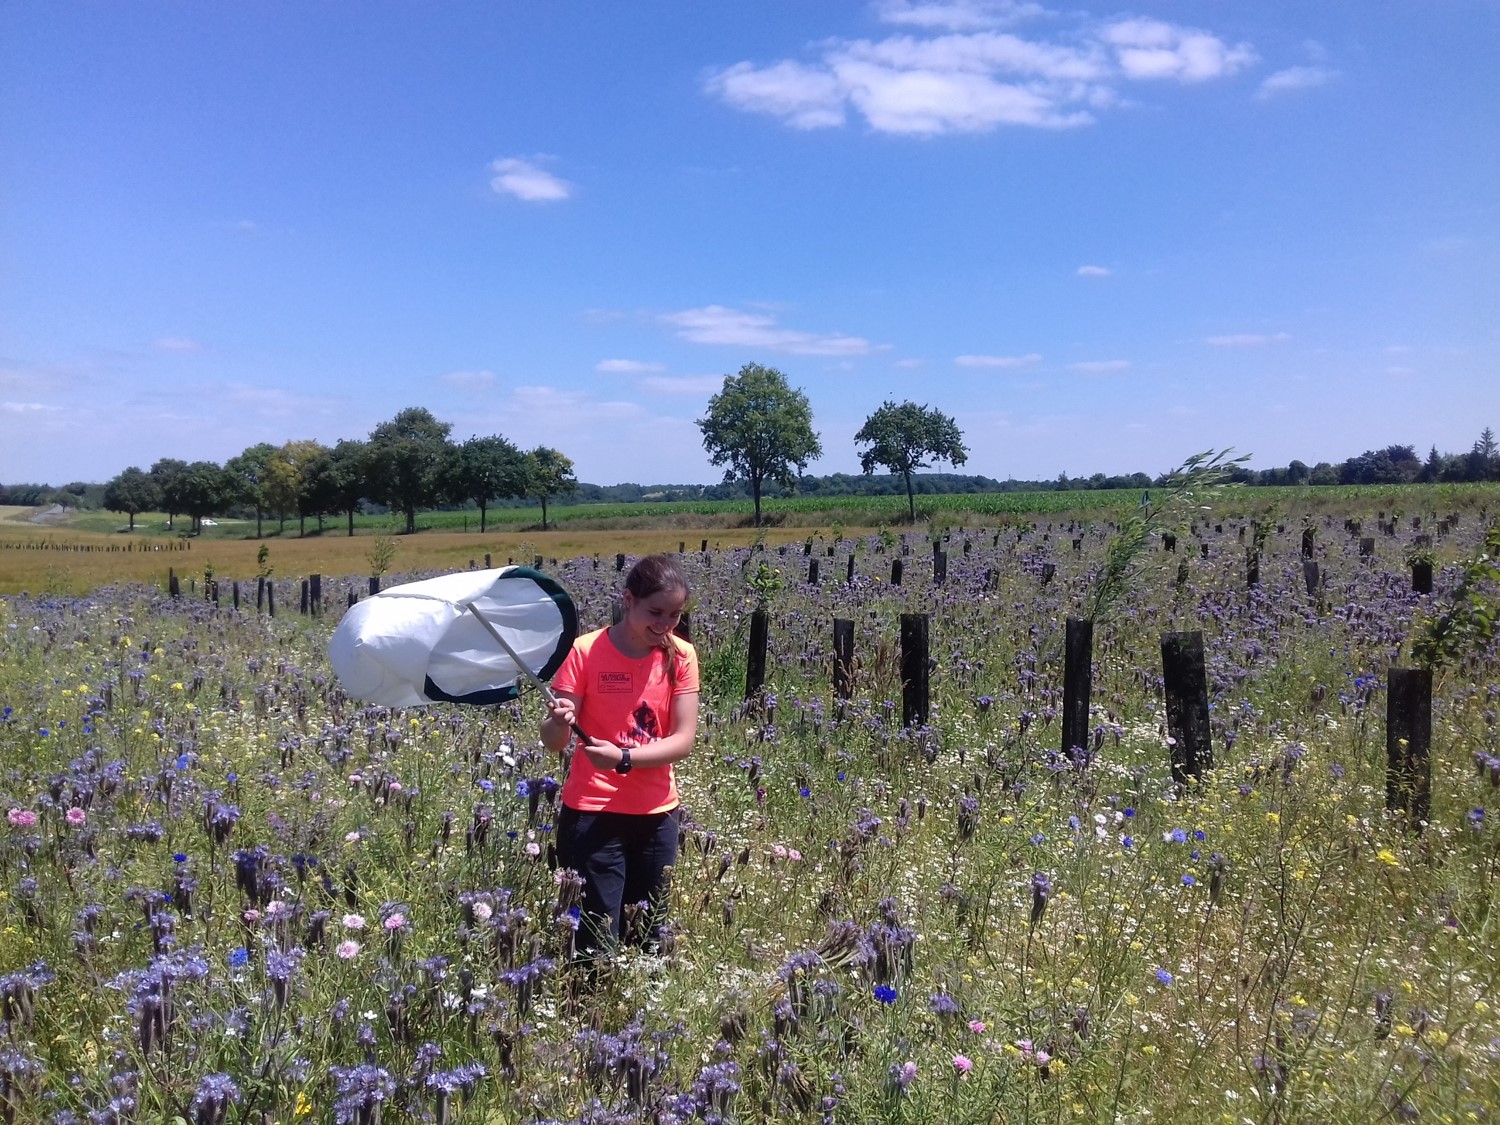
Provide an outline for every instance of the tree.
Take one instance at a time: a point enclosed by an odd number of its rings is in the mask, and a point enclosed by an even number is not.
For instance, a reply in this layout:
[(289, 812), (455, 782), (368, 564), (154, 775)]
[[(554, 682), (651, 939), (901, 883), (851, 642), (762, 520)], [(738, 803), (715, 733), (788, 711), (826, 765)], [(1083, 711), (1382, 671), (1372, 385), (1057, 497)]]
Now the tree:
[(186, 511), (182, 499), (181, 483), (188, 466), (186, 462), (179, 459), (166, 458), (155, 461), (148, 473), (156, 483), (160, 493), (162, 506), (168, 517), (168, 530), (172, 530), (176, 514)]
[(233, 495), (235, 485), (230, 475), (215, 462), (199, 461), (187, 465), (177, 481), (179, 503), (183, 512), (192, 518), (192, 531), (201, 531), (201, 520), (222, 510), (228, 498)]
[(870, 475), (877, 465), (902, 476), (907, 494), (911, 523), (916, 521), (911, 473), (927, 466), (933, 460), (947, 460), (956, 468), (967, 460), (967, 452), (954, 419), (934, 409), (908, 401), (898, 405), (888, 399), (869, 416), (855, 437), (855, 443), (870, 446), (860, 454), (862, 472)]
[(524, 494), (539, 501), (542, 509), (542, 531), (547, 529), (547, 505), (550, 497), (571, 492), (577, 485), (572, 461), (559, 451), (546, 447), (538, 447), (526, 455), (525, 489)]
[(487, 508), (493, 499), (527, 495), (527, 459), (513, 443), (500, 436), (470, 438), (461, 445), (452, 448), (445, 474), (447, 491), (452, 499), (461, 502), (474, 501), (481, 513), (481, 533), (487, 529)]
[(302, 467), (298, 507), (300, 513), (313, 515), (317, 518), (319, 535), (324, 531), (324, 516), (342, 511), (338, 480), (331, 450), (319, 445), (315, 453)]
[(769, 479), (789, 489), (794, 485), (793, 469), (800, 473), (810, 461), (823, 454), (818, 436), (813, 430), (810, 406), (806, 394), (790, 387), (783, 373), (754, 363), (744, 365), (737, 376), (726, 376), (722, 390), (710, 399), (706, 416), (697, 421), (712, 465), (725, 465), (725, 483), (744, 477), (749, 483), (753, 499), (755, 526), (761, 525), (762, 484)]
[(434, 504), (441, 494), (441, 472), (447, 456), (451, 424), (440, 422), (425, 408), (415, 407), (402, 410), (393, 420), (381, 424), (372, 431), (368, 445), (367, 475), (368, 495), (391, 509), (403, 511), (406, 518), (406, 534), (415, 533), (415, 510)]
[(332, 507), (328, 510), (348, 513), (348, 536), (354, 535), (354, 517), (368, 491), (367, 479), (368, 473), (369, 449), (366, 443), (345, 439), (339, 441), (329, 453), (329, 485)]
[(150, 475), (139, 468), (132, 465), (106, 484), (103, 502), (109, 510), (127, 513), (129, 517), (129, 530), (133, 532), (135, 516), (140, 512), (150, 510), (161, 502), (160, 489)]
[(234, 480), (239, 499), (254, 506), (256, 518), (256, 539), (262, 538), (264, 514), (268, 505), (269, 465), (276, 452), (276, 447), (265, 442), (249, 447), (226, 463), (225, 469)]
[(1466, 479), (1473, 481), (1485, 481), (1500, 477), (1500, 447), (1491, 428), (1486, 427), (1467, 456), (1467, 468)]
[(316, 441), (303, 439), (285, 442), (277, 451), (270, 464), (270, 473), (278, 510), (284, 522), (286, 510), (295, 510), (299, 518), (299, 536), (305, 535), (305, 518), (314, 513), (308, 479), (310, 470), (320, 455), (328, 451)]

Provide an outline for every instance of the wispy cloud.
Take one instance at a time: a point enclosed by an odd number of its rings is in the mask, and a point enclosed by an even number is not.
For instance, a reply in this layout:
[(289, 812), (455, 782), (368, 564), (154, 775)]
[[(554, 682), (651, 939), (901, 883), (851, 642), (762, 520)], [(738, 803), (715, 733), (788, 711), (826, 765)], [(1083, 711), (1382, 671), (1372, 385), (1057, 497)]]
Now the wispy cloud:
[(24, 402), (2, 401), (0, 405), (0, 413), (11, 415), (22, 415), (59, 412), (62, 408), (57, 406), (34, 402)]
[(644, 390), (668, 394), (699, 395), (716, 393), (722, 389), (724, 381), (724, 375), (687, 377), (650, 376), (642, 379), (639, 385)]
[(1095, 113), (1119, 103), (1126, 82), (1168, 80), (1191, 84), (1233, 75), (1257, 61), (1249, 44), (1231, 44), (1211, 33), (1151, 19), (1127, 19), (1089, 25), (1082, 33), (1058, 31), (1047, 38), (994, 30), (1036, 12), (1032, 4), (891, 2), (879, 9), (884, 20), (918, 30), (881, 39), (835, 40), (818, 43), (809, 59), (785, 59), (765, 64), (744, 61), (710, 72), (705, 81), (706, 91), (739, 109), (771, 115), (798, 129), (842, 126), (853, 110), (878, 132), (923, 135), (987, 131), (1002, 125), (1065, 128), (1091, 123)]
[(627, 359), (607, 359), (601, 361), (595, 366), (595, 370), (602, 373), (643, 374), (664, 371), (666, 366), (660, 363), (639, 361)]
[(1273, 73), (1264, 79), (1259, 86), (1255, 95), (1258, 100), (1265, 100), (1284, 94), (1320, 87), (1338, 78), (1338, 71), (1324, 66), (1293, 66)]
[(204, 347), (198, 342), (190, 338), (169, 336), (158, 338), (153, 342), (152, 346), (155, 351), (177, 354), (190, 354), (202, 352)]
[(1098, 361), (1085, 361), (1072, 364), (1070, 369), (1085, 374), (1107, 374), (1127, 370), (1131, 365), (1130, 361), (1122, 359), (1113, 359)]
[(1087, 278), (1099, 278), (1111, 276), (1111, 270), (1106, 267), (1095, 265), (1083, 265), (1078, 268), (1075, 276)]
[(1205, 342), (1212, 347), (1223, 349), (1243, 349), (1258, 348), (1291, 340), (1290, 334), (1282, 332), (1272, 334), (1243, 333), (1220, 335), (1207, 337)]
[(843, 356), (868, 354), (879, 348), (866, 339), (837, 333), (816, 333), (779, 327), (774, 316), (714, 305), (664, 314), (660, 319), (677, 329), (676, 336), (694, 343), (726, 345), (800, 355)]
[(438, 376), (438, 380), (446, 386), (465, 391), (477, 391), (491, 387), (496, 381), (496, 375), (490, 370), (483, 369), (479, 370), (461, 370), (449, 372)]
[(1045, 10), (1040, 4), (1007, 0), (949, 0), (945, 2), (922, 2), (918, 0), (883, 0), (877, 7), (877, 15), (883, 22), (926, 29), (936, 28), (953, 31), (969, 31), (1008, 26), (1018, 21), (1044, 14)]
[(226, 386), (224, 400), (238, 412), (270, 418), (304, 418), (310, 415), (329, 415), (340, 411), (347, 405), (332, 396), (307, 394), (278, 387), (233, 383)]
[(955, 365), (968, 368), (997, 369), (1019, 369), (1033, 366), (1041, 362), (1043, 357), (1039, 354), (1031, 353), (1026, 355), (1012, 356), (974, 354), (956, 356), (954, 360)]
[(530, 161), (518, 158), (504, 158), (493, 161), (489, 168), (493, 175), (489, 183), (497, 194), (507, 194), (527, 202), (549, 202), (567, 199), (573, 192), (573, 185), (538, 166)]

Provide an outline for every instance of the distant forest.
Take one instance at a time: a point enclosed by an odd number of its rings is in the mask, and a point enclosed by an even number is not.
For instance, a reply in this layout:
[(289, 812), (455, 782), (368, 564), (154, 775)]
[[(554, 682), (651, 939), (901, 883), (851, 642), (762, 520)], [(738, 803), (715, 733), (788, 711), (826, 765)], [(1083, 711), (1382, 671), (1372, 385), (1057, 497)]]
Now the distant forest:
[[(1295, 459), (1286, 466), (1259, 470), (1237, 465), (1231, 469), (1231, 481), (1249, 486), (1332, 485), (1500, 481), (1500, 446), (1491, 428), (1486, 428), (1468, 452), (1442, 453), (1434, 446), (1424, 458), (1409, 444), (1366, 451), (1337, 464), (1325, 461), (1310, 465)], [(913, 490), (919, 495), (1105, 489), (1143, 489), (1158, 486), (1161, 477), (1138, 472), (1126, 475), (1071, 476), (1065, 473), (1048, 480), (994, 479), (986, 476), (951, 473), (922, 473), (913, 475)], [(711, 485), (581, 483), (551, 503), (561, 506), (603, 503), (657, 503), (684, 500), (749, 500), (750, 490), (743, 480)], [(764, 497), (904, 495), (904, 484), (899, 474), (838, 474), (800, 477), (790, 492), (767, 480)], [(106, 483), (74, 481), (61, 486), (33, 483), (0, 484), (0, 504), (26, 506), (60, 505), (84, 509), (103, 509)], [(538, 507), (534, 499), (495, 499), (492, 508)]]

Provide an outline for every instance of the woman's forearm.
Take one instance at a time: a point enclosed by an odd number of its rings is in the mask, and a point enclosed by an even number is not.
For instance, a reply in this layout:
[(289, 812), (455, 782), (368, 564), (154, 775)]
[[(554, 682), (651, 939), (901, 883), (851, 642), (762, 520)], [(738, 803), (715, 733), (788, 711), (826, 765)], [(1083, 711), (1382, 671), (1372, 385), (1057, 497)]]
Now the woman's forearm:
[(633, 767), (658, 767), (670, 765), (682, 760), (689, 756), (694, 747), (696, 739), (696, 730), (688, 730), (674, 733), (663, 738), (632, 749), (631, 754)]

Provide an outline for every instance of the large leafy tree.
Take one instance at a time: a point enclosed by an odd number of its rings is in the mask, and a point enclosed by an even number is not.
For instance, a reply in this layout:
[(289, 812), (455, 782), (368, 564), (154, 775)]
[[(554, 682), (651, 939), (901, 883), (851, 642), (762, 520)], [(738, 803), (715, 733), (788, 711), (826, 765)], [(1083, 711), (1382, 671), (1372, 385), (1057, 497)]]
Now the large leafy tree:
[(193, 532), (201, 530), (202, 520), (219, 512), (230, 502), (236, 490), (236, 485), (229, 473), (215, 462), (199, 461), (187, 465), (178, 479), (178, 498), (182, 511), (191, 517)]
[(446, 469), (446, 485), (449, 496), (456, 501), (473, 501), (481, 512), (481, 533), (487, 529), (487, 509), (491, 501), (500, 498), (525, 496), (527, 492), (527, 459), (515, 445), (501, 436), (472, 437), (452, 449)]
[(791, 388), (781, 371), (753, 363), (744, 365), (737, 376), (726, 376), (722, 390), (710, 399), (706, 416), (698, 421), (711, 464), (725, 466), (725, 483), (744, 478), (749, 484), (754, 502), (755, 526), (761, 526), (762, 487), (768, 479), (790, 489), (794, 482), (793, 469), (799, 473), (822, 452), (818, 436), (813, 430), (810, 404), (804, 392)]
[(160, 491), (162, 507), (168, 517), (168, 529), (172, 530), (176, 514), (186, 511), (182, 496), (182, 482), (188, 466), (185, 461), (173, 458), (164, 458), (155, 462), (148, 472)]
[(525, 488), (524, 495), (539, 500), (542, 510), (542, 530), (547, 529), (547, 506), (550, 497), (566, 494), (574, 490), (577, 484), (572, 461), (560, 452), (549, 447), (539, 447), (526, 454)]
[(367, 465), (368, 496), (394, 510), (402, 511), (407, 519), (405, 529), (408, 534), (415, 532), (416, 509), (433, 505), (442, 495), (442, 470), (448, 455), (451, 424), (438, 421), (426, 408), (414, 407), (401, 411), (395, 418), (376, 427), (369, 437)]
[(232, 478), (241, 501), (253, 505), (256, 516), (256, 539), (261, 538), (263, 533), (263, 519), (268, 506), (269, 466), (276, 453), (276, 447), (264, 442), (249, 447), (226, 463), (225, 468)]
[(368, 477), (369, 448), (365, 442), (346, 439), (339, 441), (329, 453), (327, 461), (327, 486), (331, 505), (327, 511), (347, 513), (348, 536), (354, 536), (354, 516), (359, 510), (365, 497), (369, 494)]
[(104, 504), (108, 510), (127, 513), (129, 517), (129, 530), (134, 531), (134, 519), (138, 513), (152, 509), (162, 501), (159, 487), (149, 474), (137, 467), (131, 466), (107, 483), (104, 493)]
[(908, 499), (910, 520), (915, 523), (915, 513), (912, 474), (935, 460), (947, 460), (957, 467), (967, 460), (967, 452), (955, 420), (934, 409), (908, 401), (898, 404), (888, 400), (869, 416), (855, 437), (856, 444), (868, 446), (860, 454), (862, 471), (870, 475), (878, 465), (902, 477)]

